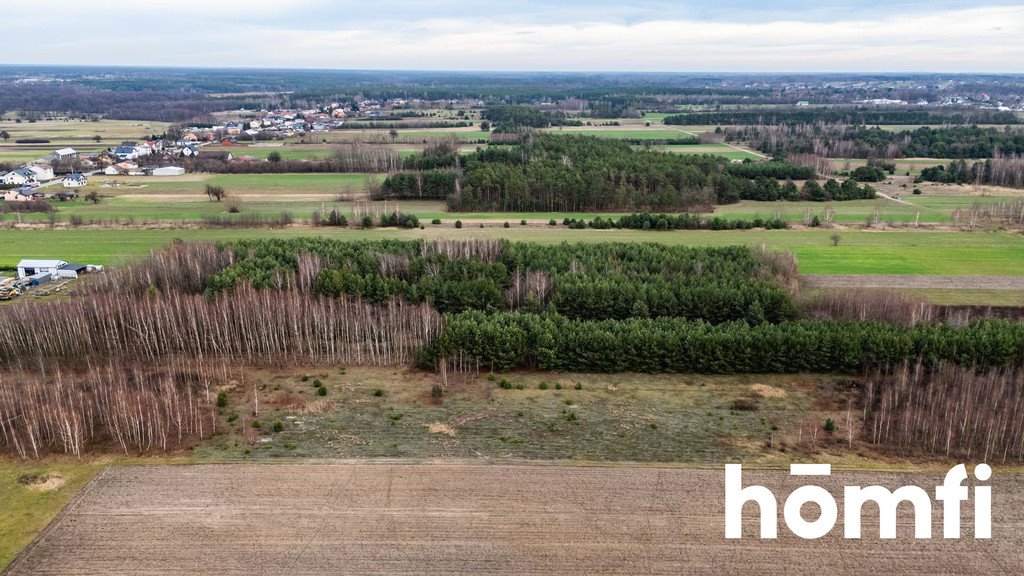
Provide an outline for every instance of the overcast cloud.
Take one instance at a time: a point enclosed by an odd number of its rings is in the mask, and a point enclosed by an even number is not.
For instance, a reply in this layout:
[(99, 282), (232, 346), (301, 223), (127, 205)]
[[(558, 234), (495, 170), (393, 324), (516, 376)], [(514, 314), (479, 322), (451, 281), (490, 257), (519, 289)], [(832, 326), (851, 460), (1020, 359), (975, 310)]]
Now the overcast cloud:
[(944, 0), (925, 2), (837, 2), (721, 0), (715, 2), (497, 1), (436, 0), (424, 1), (329, 2), (325, 0), (94, 0), (89, 2), (48, 0), (4, 0), (5, 33), (0, 62), (10, 64), (47, 64), (439, 70), (720, 71), (867, 71), (1024, 72), (1024, 6), (995, 2), (969, 8)]

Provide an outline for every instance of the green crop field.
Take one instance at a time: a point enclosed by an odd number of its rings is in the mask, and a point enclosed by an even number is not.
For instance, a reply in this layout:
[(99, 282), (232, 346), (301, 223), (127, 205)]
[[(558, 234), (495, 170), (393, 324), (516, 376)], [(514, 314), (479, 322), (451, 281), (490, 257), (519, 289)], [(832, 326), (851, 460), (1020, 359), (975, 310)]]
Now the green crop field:
[(570, 134), (594, 136), (602, 138), (621, 139), (664, 140), (683, 138), (691, 136), (682, 131), (673, 129), (663, 129), (610, 128), (600, 127), (595, 128), (557, 127), (547, 131), (562, 134)]
[(680, 245), (766, 245), (775, 249), (792, 251), (798, 258), (801, 272), (808, 274), (896, 274), (1003, 275), (1024, 276), (1024, 237), (1004, 232), (842, 231), (839, 246), (832, 246), (831, 230), (731, 231), (688, 231), (650, 232), (630, 230), (570, 230), (561, 226), (534, 225), (525, 227), (513, 224), (508, 230), (493, 222), (482, 228), (469, 225), (457, 231), (450, 222), (440, 225), (426, 225), (425, 230), (374, 229), (368, 230), (294, 227), (279, 229), (194, 229), (124, 230), (57, 229), (53, 230), (0, 230), (0, 245), (4, 246), (0, 268), (13, 268), (21, 258), (54, 258), (89, 263), (115, 263), (124, 257), (143, 255), (178, 238), (185, 240), (227, 240), (239, 238), (284, 238), (309, 235), (346, 239), (379, 238), (502, 238), (549, 243), (618, 241), (657, 242)]

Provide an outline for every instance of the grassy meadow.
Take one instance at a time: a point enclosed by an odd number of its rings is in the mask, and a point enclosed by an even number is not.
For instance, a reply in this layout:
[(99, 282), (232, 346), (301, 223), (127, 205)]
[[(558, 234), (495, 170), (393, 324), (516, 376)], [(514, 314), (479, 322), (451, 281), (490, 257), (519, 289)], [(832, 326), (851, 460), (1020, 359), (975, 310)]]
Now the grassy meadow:
[(0, 230), (0, 244), (5, 248), (0, 257), (0, 268), (13, 268), (21, 258), (59, 258), (70, 261), (104, 264), (116, 263), (125, 257), (141, 256), (176, 239), (199, 241), (213, 241), (243, 238), (286, 238), (312, 235), (343, 239), (384, 238), (501, 238), (548, 243), (567, 242), (659, 242), (676, 245), (765, 245), (778, 250), (792, 251), (798, 258), (801, 273), (809, 274), (907, 274), (1024, 276), (1024, 236), (1004, 232), (886, 231), (840, 231), (840, 245), (833, 246), (831, 230), (670, 231), (666, 232), (627, 230), (572, 230), (544, 225), (521, 226), (514, 223), (507, 230), (497, 223), (487, 223), (484, 228), (469, 225), (457, 230), (449, 221), (440, 225), (425, 224), (425, 230), (375, 229), (371, 230), (293, 227), (270, 229), (148, 229), (144, 230), (86, 229)]

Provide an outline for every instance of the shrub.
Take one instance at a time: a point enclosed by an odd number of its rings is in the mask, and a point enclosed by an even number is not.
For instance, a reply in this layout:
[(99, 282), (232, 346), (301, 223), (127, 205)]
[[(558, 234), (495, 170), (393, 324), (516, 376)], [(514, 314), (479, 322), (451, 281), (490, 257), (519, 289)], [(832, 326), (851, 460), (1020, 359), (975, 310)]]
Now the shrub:
[(557, 225), (557, 221), (554, 219), (550, 219), (549, 222), (549, 226), (555, 226)]
[(361, 222), (363, 229), (373, 228), (373, 219), (371, 216), (367, 215), (362, 218)]
[(547, 390), (548, 388), (548, 383), (544, 381), (541, 381), (538, 385), (538, 389), (543, 390)]
[(384, 390), (380, 388), (376, 388), (373, 392), (373, 396), (378, 397), (384, 397), (386, 394), (385, 390)]
[(523, 219), (520, 221), (520, 225), (522, 226), (526, 226), (527, 224), (527, 220)]
[(438, 399), (442, 398), (443, 394), (443, 388), (438, 384), (434, 384), (431, 390), (431, 397), (434, 399)]
[(278, 433), (283, 431), (284, 429), (284, 425), (282, 421), (278, 420), (277, 420), (273, 422), (272, 428), (273, 432)]
[(431, 222), (433, 225), (437, 225), (441, 224), (441, 219), (437, 218), (433, 218)]
[(746, 398), (735, 399), (731, 404), (731, 409), (738, 411), (755, 411), (759, 409), (758, 403), (755, 400)]
[(322, 381), (321, 381), (318, 379), (317, 379), (313, 381), (313, 387), (318, 388), (322, 387), (323, 385)]
[(582, 384), (580, 383), (576, 383), (574, 387), (575, 390), (582, 390), (583, 388)]
[(831, 418), (827, 418), (824, 424), (823, 428), (826, 433), (831, 434), (835, 432), (836, 428), (836, 422)]
[(327, 395), (327, 391), (326, 387), (321, 386), (316, 389), (316, 394), (319, 396), (325, 396)]
[(216, 406), (219, 408), (225, 408), (228, 404), (228, 396), (226, 391), (221, 391), (217, 393)]
[(462, 227), (462, 221), (460, 220), (456, 220), (455, 224), (455, 228), (457, 229), (461, 229)]
[(503, 227), (507, 229), (508, 228), (510, 227), (509, 221), (508, 223), (507, 221), (503, 223)]

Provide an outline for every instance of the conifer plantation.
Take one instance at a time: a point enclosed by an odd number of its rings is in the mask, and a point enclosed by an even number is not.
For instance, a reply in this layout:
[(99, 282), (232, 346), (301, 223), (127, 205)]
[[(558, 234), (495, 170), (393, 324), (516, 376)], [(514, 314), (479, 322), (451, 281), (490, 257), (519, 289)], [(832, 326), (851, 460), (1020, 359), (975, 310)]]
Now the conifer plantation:
[[(1019, 371), (1024, 362), (1024, 325), (1008, 320), (959, 317), (948, 323), (943, 314), (900, 299), (858, 301), (856, 294), (799, 303), (795, 297), (796, 263), (792, 256), (740, 246), (710, 248), (618, 243), (544, 245), (503, 241), (343, 241), (297, 237), (289, 240), (250, 240), (217, 245), (176, 243), (137, 263), (84, 279), (69, 300), (0, 306), (0, 442), (5, 450), (26, 457), (50, 451), (78, 454), (92, 442), (111, 444), (126, 452), (173, 448), (214, 432), (216, 389), (245, 366), (403, 366), (448, 373), (534, 369), (572, 372), (785, 373), (812, 372), (869, 373), (863, 395), (866, 434), (873, 442), (906, 450), (926, 442), (930, 451), (986, 450), (1019, 459)], [(996, 387), (1005, 402), (988, 411), (968, 410), (969, 426), (943, 431), (935, 415), (990, 396), (977, 391)], [(936, 444), (940, 436), (949, 437), (949, 447)], [(914, 423), (896, 431), (892, 422)]]

